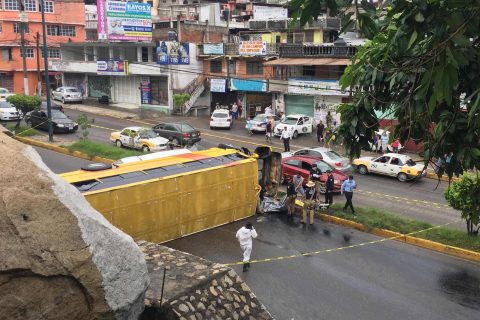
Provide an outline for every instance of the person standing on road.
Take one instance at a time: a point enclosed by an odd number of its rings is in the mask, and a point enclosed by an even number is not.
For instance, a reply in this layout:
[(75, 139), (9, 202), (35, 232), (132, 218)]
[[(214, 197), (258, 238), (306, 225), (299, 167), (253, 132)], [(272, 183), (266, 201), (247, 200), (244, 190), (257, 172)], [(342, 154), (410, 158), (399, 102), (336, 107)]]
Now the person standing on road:
[(347, 208), (350, 207), (352, 211), (352, 213), (355, 217), (355, 211), (354, 209), (352, 200), (353, 196), (353, 190), (356, 189), (357, 185), (354, 179), (353, 180), (353, 175), (350, 175), (348, 180), (344, 181), (341, 187), (341, 194), (345, 194), (346, 202), (343, 211), (346, 211)]
[(282, 139), (284, 146), (285, 153), (290, 151), (290, 145), (289, 145), (291, 137), (290, 133), (289, 133), (287, 128), (285, 125), (284, 129), (281, 134), (280, 139)]
[(270, 104), (269, 106), (265, 108), (265, 115), (270, 116), (274, 115), (273, 114), (273, 110)]
[(301, 194), (302, 197), (306, 196), (305, 195), (305, 191), (303, 187), (304, 178), (299, 174), (301, 173), (296, 173), (293, 178), (292, 180), (295, 188), (295, 191)]
[(248, 117), (246, 123), (246, 128), (249, 135), (251, 136), (253, 135), (252, 128), (252, 124), (251, 119), (252, 118)]
[(320, 191), (320, 184), (321, 186), (320, 178), (322, 174), (321, 170), (319, 169), (315, 163), (313, 163), (310, 172), (310, 180), (314, 182), (317, 195), (317, 200), (319, 199)]
[(301, 223), (306, 224), (307, 222), (307, 214), (309, 213), (310, 217), (309, 218), (310, 225), (314, 225), (314, 212), (316, 201), (316, 194), (315, 183), (312, 181), (308, 181), (306, 185), (305, 193), (305, 197), (303, 209), (303, 218), (301, 222)]
[(325, 129), (325, 127), (322, 121), (320, 120), (316, 127), (317, 127), (317, 141), (320, 142), (324, 142), (323, 135), (323, 133)]
[(325, 203), (329, 205), (330, 207), (333, 203), (333, 197), (334, 181), (334, 177), (331, 170), (327, 170), (328, 177), (327, 178), (325, 186)]
[(252, 245), (253, 241), (252, 240), (258, 236), (256, 231), (251, 223), (247, 223), (247, 224), (239, 229), (236, 234), (236, 237), (239, 242), (241, 249), (243, 253), (243, 272), (247, 272), (250, 267), (250, 257), (252, 250)]
[(238, 106), (236, 102), (234, 102), (231, 109), (232, 117), (235, 120), (239, 119), (238, 118)]
[(268, 116), (267, 120), (266, 129), (266, 142), (272, 144), (273, 128), (273, 120), (271, 116)]
[(286, 201), (288, 216), (292, 218), (295, 212), (295, 202), (297, 194), (293, 181), (289, 181), (287, 185), (287, 201)]

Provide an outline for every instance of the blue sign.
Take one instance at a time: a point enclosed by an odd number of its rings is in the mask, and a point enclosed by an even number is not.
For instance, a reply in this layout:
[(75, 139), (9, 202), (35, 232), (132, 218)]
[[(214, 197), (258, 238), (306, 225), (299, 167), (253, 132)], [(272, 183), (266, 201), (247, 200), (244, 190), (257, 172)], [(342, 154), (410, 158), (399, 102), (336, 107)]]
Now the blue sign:
[(189, 53), (189, 43), (181, 43), (174, 41), (160, 41), (156, 50), (157, 62), (158, 64), (169, 65), (186, 65), (190, 64)]
[(140, 85), (141, 97), (141, 103), (144, 104), (151, 104), (152, 102), (152, 90), (150, 80), (149, 78), (143, 78)]
[(253, 80), (235, 79), (231, 79), (231, 90), (244, 91), (251, 91), (266, 92), (267, 90), (267, 85), (266, 80)]

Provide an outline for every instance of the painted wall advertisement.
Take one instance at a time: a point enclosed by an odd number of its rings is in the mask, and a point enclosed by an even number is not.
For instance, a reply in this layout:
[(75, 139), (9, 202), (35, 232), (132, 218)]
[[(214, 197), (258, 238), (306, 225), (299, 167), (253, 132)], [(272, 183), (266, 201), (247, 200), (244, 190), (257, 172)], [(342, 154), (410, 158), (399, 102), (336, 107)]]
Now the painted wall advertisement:
[(150, 77), (142, 77), (140, 84), (141, 99), (141, 103), (144, 104), (151, 104), (152, 102), (152, 89), (150, 79)]
[(124, 60), (110, 60), (106, 61), (97, 61), (97, 74), (100, 75), (118, 75), (122, 76), (124, 75), (128, 75), (128, 61)]
[(328, 98), (324, 96), (314, 96), (314, 117), (315, 123), (319, 123), (321, 120), (325, 125), (328, 112), (330, 112), (333, 121), (332, 126), (337, 127), (340, 123), (340, 114), (336, 112), (337, 107), (341, 102), (341, 97), (332, 97)]
[(224, 52), (224, 48), (223, 43), (206, 43), (204, 44), (203, 45), (203, 54), (223, 54)]
[(267, 90), (267, 84), (265, 80), (255, 80), (235, 79), (231, 79), (231, 90), (244, 91), (251, 91), (266, 92)]
[(108, 1), (99, 0), (97, 3), (98, 29), (98, 35), (100, 40), (121, 41), (152, 41), (152, 36), (151, 4), (146, 3), (114, 1)]
[(242, 55), (253, 55), (251, 56), (260, 55), (266, 55), (267, 51), (267, 45), (266, 41), (240, 41), (239, 44), (239, 54)]
[(287, 8), (277, 7), (259, 6), (255, 5), (253, 7), (253, 19), (256, 20), (280, 20), (287, 19), (288, 17), (288, 10)]
[(348, 96), (348, 92), (342, 91), (338, 81), (336, 80), (314, 80), (292, 79), (288, 79), (288, 93), (302, 94), (315, 95), (338, 96)]
[(226, 90), (226, 79), (211, 79), (210, 82), (210, 91), (213, 92), (225, 92)]
[(182, 43), (175, 41), (159, 41), (156, 51), (157, 61), (158, 64), (169, 65), (186, 65), (190, 64), (189, 51), (189, 43)]

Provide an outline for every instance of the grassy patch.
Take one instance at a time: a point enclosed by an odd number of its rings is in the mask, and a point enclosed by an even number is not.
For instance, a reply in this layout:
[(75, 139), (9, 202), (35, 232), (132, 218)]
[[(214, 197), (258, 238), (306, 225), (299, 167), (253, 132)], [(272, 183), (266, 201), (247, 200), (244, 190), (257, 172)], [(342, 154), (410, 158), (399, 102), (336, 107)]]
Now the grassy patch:
[(21, 125), (17, 128), (15, 128), (15, 123), (10, 123), (6, 125), (6, 128), (10, 131), (15, 131), (16, 135), (20, 137), (24, 137), (33, 136), (38, 134), (38, 131), (29, 127), (25, 125)]
[[(366, 208), (356, 207), (357, 218), (355, 218), (348, 212), (346, 213), (341, 210), (342, 206), (335, 203), (329, 211), (331, 215), (360, 223), (371, 229), (376, 228), (384, 229), (405, 234), (430, 228), (432, 224), (412, 219), (404, 218), (377, 208)], [(480, 252), (480, 236), (468, 236), (466, 231), (451, 229), (444, 227), (440, 227), (430, 230), (414, 234), (412, 236), (429, 240), (447, 245), (453, 246), (475, 251)]]
[(84, 141), (79, 141), (65, 147), (72, 151), (78, 151), (86, 154), (92, 157), (96, 156), (110, 159), (117, 160), (125, 157), (141, 155), (145, 153), (138, 151), (129, 149), (121, 148), (108, 144), (94, 142), (89, 140)]

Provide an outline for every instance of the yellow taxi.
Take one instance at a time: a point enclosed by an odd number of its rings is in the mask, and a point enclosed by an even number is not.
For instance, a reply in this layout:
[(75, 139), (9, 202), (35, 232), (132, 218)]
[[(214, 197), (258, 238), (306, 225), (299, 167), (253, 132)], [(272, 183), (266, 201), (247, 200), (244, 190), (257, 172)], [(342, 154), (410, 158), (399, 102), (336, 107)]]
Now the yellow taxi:
[(112, 132), (110, 136), (110, 141), (118, 147), (124, 147), (141, 150), (144, 152), (155, 151), (160, 151), (168, 149), (168, 139), (161, 137), (151, 129), (139, 127), (128, 127), (120, 131)]
[(412, 159), (406, 155), (394, 153), (388, 153), (378, 157), (363, 157), (353, 160), (353, 165), (361, 175), (372, 173), (385, 175), (395, 177), (402, 182), (420, 178), (426, 176), (426, 170), (423, 164), (418, 164)]

